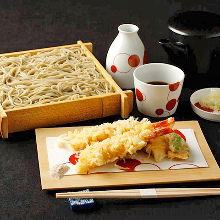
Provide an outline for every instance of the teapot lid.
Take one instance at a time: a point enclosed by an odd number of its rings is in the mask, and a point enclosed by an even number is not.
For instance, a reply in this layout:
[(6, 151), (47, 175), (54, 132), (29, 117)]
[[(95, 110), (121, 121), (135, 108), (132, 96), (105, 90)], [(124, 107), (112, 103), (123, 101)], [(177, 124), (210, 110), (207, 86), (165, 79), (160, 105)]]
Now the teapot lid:
[(169, 29), (178, 34), (188, 36), (193, 36), (209, 38), (216, 37), (220, 36), (220, 15), (213, 13), (205, 11), (187, 11), (185, 12), (179, 13), (169, 18), (168, 23), (168, 25)]

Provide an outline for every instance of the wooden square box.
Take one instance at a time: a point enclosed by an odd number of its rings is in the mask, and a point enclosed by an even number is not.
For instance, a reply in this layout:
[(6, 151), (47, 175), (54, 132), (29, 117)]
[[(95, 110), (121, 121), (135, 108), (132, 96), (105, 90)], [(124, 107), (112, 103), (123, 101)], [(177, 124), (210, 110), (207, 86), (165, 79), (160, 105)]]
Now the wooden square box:
[[(42, 104), (6, 110), (5, 111), (0, 104), (0, 131), (3, 138), (7, 138), (9, 133), (27, 130), (42, 127), (46, 127), (71, 123), (86, 120), (104, 117), (112, 115), (116, 115), (120, 114), (123, 118), (127, 118), (132, 110), (133, 106), (133, 93), (131, 90), (123, 91), (112, 78), (111, 76), (100, 63), (95, 57), (92, 53), (92, 43), (84, 43), (81, 41), (77, 41), (77, 44), (71, 45), (60, 46), (57, 48), (69, 48), (73, 46), (81, 47), (86, 50), (86, 55), (92, 58), (96, 66), (97, 70), (101, 72), (103, 76), (113, 87), (115, 92), (113, 93), (106, 94), (88, 97), (70, 101), (62, 101), (54, 103)], [(0, 56), (16, 56), (21, 55), (27, 53), (35, 54), (41, 51), (45, 51), (52, 48), (45, 48), (41, 49), (10, 53), (0, 55)]]

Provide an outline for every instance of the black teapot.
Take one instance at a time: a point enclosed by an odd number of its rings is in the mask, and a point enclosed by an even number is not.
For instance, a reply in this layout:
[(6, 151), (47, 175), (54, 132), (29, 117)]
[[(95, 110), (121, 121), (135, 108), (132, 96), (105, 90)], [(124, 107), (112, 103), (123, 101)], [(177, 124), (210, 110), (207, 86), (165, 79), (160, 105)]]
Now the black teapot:
[(220, 15), (213, 13), (205, 11), (187, 11), (185, 12), (178, 13), (173, 16), (169, 18), (168, 22), (169, 34), (169, 39), (161, 39), (159, 42), (168, 54), (169, 58), (169, 63), (179, 67), (184, 71), (186, 76), (184, 84), (189, 87), (193, 88), (212, 87), (219, 87), (220, 85), (220, 38)]

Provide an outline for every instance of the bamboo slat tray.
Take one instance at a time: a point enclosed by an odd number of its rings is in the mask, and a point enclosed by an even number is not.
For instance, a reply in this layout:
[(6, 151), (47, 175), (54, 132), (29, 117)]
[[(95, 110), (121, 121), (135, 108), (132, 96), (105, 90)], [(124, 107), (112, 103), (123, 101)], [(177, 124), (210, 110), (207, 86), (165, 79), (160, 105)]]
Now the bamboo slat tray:
[[(46, 127), (70, 123), (104, 117), (112, 115), (120, 115), (124, 118), (127, 118), (133, 107), (133, 93), (131, 90), (123, 91), (116, 83), (111, 76), (95, 57), (92, 53), (92, 43), (84, 43), (81, 41), (77, 41), (77, 44), (54, 47), (55, 48), (69, 48), (73, 46), (77, 46), (85, 49), (86, 55), (94, 60), (94, 62), (98, 71), (102, 73), (103, 77), (111, 84), (115, 92), (112, 93), (88, 97), (70, 101), (62, 101), (54, 103), (42, 104), (31, 106), (23, 107), (15, 109), (4, 110), (0, 104), (0, 131), (3, 138), (8, 138), (8, 133), (10, 133), (42, 127)], [(12, 57), (28, 53), (33, 54), (39, 52), (48, 50), (53, 48), (45, 48), (41, 49), (1, 54), (0, 57), (3, 56)]]
[(57, 180), (50, 176), (49, 171), (49, 165), (47, 151), (46, 141), (46, 137), (55, 137), (70, 130), (73, 131), (75, 127), (46, 128), (36, 129), (36, 136), (38, 156), (40, 173), (41, 181), (41, 185), (43, 190), (50, 190), (59, 189), (76, 188), (99, 187), (121, 186), (132, 185), (160, 184), (163, 183), (187, 182), (198, 181), (203, 181), (220, 180), (220, 169), (208, 145), (200, 127), (198, 121), (183, 121), (175, 123), (175, 129), (185, 129), (190, 128), (194, 130), (199, 145), (209, 167), (203, 168), (184, 169), (174, 170), (163, 170), (128, 172), (95, 174), (85, 175), (79, 175), (65, 176), (61, 179)]

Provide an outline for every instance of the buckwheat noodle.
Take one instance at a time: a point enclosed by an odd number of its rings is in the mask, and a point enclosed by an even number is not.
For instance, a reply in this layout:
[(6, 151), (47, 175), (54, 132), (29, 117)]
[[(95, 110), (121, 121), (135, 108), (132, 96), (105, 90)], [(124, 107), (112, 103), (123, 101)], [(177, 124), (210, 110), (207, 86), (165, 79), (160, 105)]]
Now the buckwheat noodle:
[(58, 48), (36, 53), (35, 55), (27, 54), (11, 57), (4, 56), (0, 58), (0, 102), (4, 110), (22, 107), (30, 105), (42, 104), (66, 100), (70, 100), (107, 93), (113, 92), (112, 86), (105, 80), (100, 72), (96, 68), (92, 59), (86, 56), (84, 50), (79, 47), (72, 47), (70, 48)]

